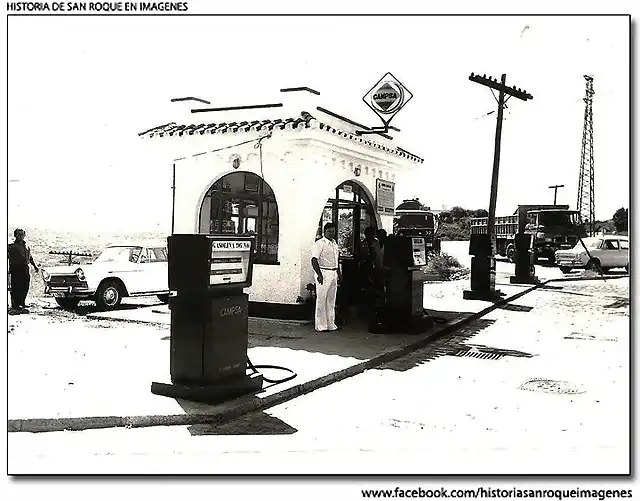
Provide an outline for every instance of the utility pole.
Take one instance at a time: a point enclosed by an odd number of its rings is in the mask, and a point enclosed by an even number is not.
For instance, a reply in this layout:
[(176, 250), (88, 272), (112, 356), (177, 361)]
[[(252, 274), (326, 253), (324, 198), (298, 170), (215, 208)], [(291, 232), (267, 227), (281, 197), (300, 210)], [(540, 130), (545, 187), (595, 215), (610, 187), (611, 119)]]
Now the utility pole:
[[(498, 109), (495, 139), (494, 156), (488, 219), (487, 232), (491, 239), (492, 251), (492, 256), (495, 256), (496, 250), (495, 225), (495, 212), (497, 197), (498, 180), (501, 138), (503, 117), (503, 111), (506, 101), (511, 97), (515, 97), (521, 100), (526, 101), (534, 97), (525, 91), (514, 86), (510, 87), (506, 86), (506, 74), (502, 74), (500, 82), (496, 79), (491, 77), (475, 75), (472, 73), (468, 79), (474, 82), (478, 83), (498, 92)], [(509, 96), (505, 101), (505, 95)]]
[(553, 205), (556, 205), (557, 197), (557, 192), (558, 188), (561, 188), (565, 186), (563, 185), (553, 185), (548, 187), (551, 189), (554, 189), (554, 201)]
[[(500, 292), (495, 290), (495, 274), (496, 268), (495, 255), (497, 251), (495, 229), (495, 212), (496, 208), (501, 139), (503, 116), (503, 111), (506, 106), (506, 101), (511, 97), (515, 97), (521, 100), (526, 101), (534, 97), (516, 86), (508, 87), (506, 83), (506, 74), (502, 74), (499, 83), (496, 78), (476, 75), (472, 73), (468, 79), (490, 88), (498, 104), (497, 122), (496, 127), (489, 210), (487, 222), (487, 239), (473, 239), (481, 235), (471, 235), (470, 246), (470, 252), (473, 256), (471, 266), (471, 289), (463, 291), (463, 298), (468, 299), (475, 299), (493, 301), (501, 296)], [(496, 98), (494, 91), (498, 91), (498, 97)], [(483, 241), (489, 245), (478, 244)]]

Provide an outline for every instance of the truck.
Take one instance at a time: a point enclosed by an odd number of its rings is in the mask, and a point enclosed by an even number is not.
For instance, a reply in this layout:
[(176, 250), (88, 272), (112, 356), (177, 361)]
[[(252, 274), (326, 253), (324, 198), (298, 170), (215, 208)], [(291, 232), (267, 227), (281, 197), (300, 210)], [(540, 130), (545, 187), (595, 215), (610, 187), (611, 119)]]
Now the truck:
[(419, 236), (425, 238), (426, 252), (440, 253), (441, 245), (441, 239), (437, 234), (439, 223), (437, 215), (432, 212), (430, 208), (424, 205), (417, 199), (402, 200), (404, 201), (396, 207), (394, 215), (393, 230), (393, 234)]
[[(496, 252), (501, 256), (506, 257), (513, 263), (515, 256), (515, 235), (519, 232), (520, 222), (520, 213), (526, 216), (525, 233), (533, 235), (533, 257), (535, 262), (540, 258), (545, 258), (551, 263), (555, 262), (555, 252), (559, 250), (570, 249), (576, 245), (581, 237), (587, 236), (578, 211), (569, 209), (569, 205), (520, 205), (513, 215), (495, 218)], [(472, 218), (470, 222), (471, 234), (487, 234), (488, 217), (482, 218)]]

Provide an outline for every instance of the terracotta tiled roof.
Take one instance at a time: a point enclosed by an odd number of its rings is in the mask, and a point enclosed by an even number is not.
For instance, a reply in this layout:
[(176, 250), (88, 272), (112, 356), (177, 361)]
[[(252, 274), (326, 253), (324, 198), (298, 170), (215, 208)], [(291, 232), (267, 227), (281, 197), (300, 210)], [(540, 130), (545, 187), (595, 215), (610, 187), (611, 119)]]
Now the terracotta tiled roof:
[(320, 130), (330, 133), (373, 148), (381, 150), (399, 157), (408, 159), (418, 163), (424, 163), (423, 159), (400, 148), (393, 148), (352, 133), (341, 130), (320, 122), (307, 112), (302, 112), (299, 118), (275, 119), (263, 120), (261, 121), (201, 124), (179, 125), (174, 122), (152, 128), (139, 134), (139, 136), (151, 138), (156, 137), (193, 135), (197, 133), (201, 135), (208, 134), (219, 134), (258, 131), (271, 131), (275, 129), (283, 130), (287, 128), (294, 129), (301, 128), (310, 128), (313, 123), (317, 123)]

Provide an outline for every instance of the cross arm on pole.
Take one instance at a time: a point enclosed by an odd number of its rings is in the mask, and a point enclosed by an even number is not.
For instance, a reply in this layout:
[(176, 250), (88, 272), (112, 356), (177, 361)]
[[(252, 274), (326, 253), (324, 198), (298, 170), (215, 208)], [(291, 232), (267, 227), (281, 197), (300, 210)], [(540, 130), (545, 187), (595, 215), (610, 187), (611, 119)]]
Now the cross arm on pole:
[(484, 75), (482, 76), (471, 73), (469, 80), (486, 86), (510, 96), (516, 97), (521, 100), (526, 101), (533, 98), (533, 96), (525, 91), (514, 86), (510, 87), (494, 78)]

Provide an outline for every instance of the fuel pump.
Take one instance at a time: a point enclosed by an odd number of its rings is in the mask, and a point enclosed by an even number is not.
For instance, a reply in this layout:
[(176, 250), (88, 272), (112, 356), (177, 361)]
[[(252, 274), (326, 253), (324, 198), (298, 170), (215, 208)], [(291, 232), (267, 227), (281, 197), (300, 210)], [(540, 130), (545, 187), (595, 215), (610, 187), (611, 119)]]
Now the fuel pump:
[(515, 275), (510, 277), (510, 283), (515, 284), (536, 284), (540, 282), (535, 275), (533, 240), (533, 235), (525, 233), (527, 217), (527, 207), (520, 207), (518, 210), (518, 221), (519, 225), (518, 232), (515, 236)]
[(426, 269), (427, 259), (425, 238), (421, 236), (398, 234), (387, 236), (385, 244), (383, 265), (385, 272), (385, 283), (384, 300), (380, 317), (379, 329), (388, 332), (398, 332), (417, 333), (433, 327), (433, 320), (424, 309), (424, 283), (427, 277)]
[(247, 374), (248, 324), (248, 295), (242, 290), (252, 284), (252, 253), (254, 242), (250, 237), (202, 235), (197, 234), (176, 234), (168, 237), (169, 305), (171, 314), (170, 359), (171, 384), (153, 382), (151, 388), (153, 394), (209, 403), (214, 403), (245, 394), (258, 392), (262, 389), (264, 377), (256, 371)]
[(471, 267), (470, 290), (463, 290), (463, 298), (469, 300), (495, 301), (500, 299), (504, 294), (495, 289), (496, 261), (493, 255), (491, 239), (487, 233), (479, 234), (471, 234), (469, 248), (469, 255), (471, 255)]

